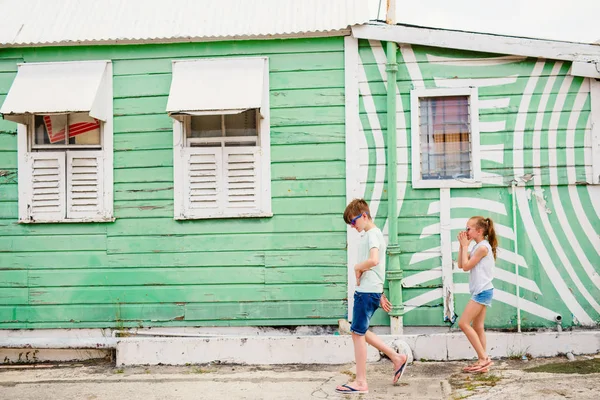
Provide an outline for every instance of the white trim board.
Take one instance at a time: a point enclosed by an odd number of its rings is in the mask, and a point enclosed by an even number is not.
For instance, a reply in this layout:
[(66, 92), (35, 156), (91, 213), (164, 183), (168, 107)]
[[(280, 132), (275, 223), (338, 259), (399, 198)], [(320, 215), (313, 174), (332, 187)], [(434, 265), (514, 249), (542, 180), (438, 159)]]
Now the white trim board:
[(570, 61), (600, 61), (600, 46), (589, 44), (555, 41), (467, 32), (398, 25), (391, 26), (387, 25), (371, 25), (352, 26), (352, 33), (355, 38), (362, 39), (390, 41), (401, 43), (482, 52), (524, 56), (531, 57)]
[[(353, 177), (359, 176), (359, 152), (360, 148), (359, 139), (360, 132), (358, 75), (359, 61), (358, 40), (350, 36), (344, 38), (345, 70), (345, 104), (346, 112), (345, 117), (346, 149), (346, 177)], [(348, 249), (347, 253), (348, 273), (348, 319), (352, 320), (353, 302), (353, 296), (355, 285), (354, 265), (358, 262), (356, 250), (359, 240), (358, 234), (348, 225), (347, 230), (347, 237)], [(358, 179), (346, 179), (346, 203), (349, 203), (352, 199), (363, 197), (360, 188), (360, 183)]]

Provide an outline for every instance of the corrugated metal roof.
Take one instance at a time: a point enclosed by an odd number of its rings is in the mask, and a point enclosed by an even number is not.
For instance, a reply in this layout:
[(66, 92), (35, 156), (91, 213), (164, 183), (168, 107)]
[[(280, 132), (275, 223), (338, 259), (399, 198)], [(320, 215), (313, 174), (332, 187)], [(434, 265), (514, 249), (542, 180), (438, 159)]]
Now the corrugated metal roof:
[(0, 47), (112, 42), (183, 41), (235, 38), (295, 36), (343, 30), (353, 25), (366, 23), (369, 19), (367, 0), (135, 0), (0, 0)]

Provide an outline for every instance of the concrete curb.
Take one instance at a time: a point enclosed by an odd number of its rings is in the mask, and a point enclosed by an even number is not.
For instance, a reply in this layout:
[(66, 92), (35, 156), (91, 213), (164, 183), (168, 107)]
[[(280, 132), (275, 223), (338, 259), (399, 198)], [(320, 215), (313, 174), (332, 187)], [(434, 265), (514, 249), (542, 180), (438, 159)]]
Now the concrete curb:
[[(116, 361), (117, 365), (155, 365), (159, 364), (176, 365), (212, 362), (238, 364), (342, 364), (352, 362), (354, 355), (351, 336), (321, 336), (221, 337), (189, 338), (167, 337), (145, 338), (120, 338), (117, 344)], [(491, 332), (487, 333), (488, 351), (492, 357), (519, 357), (528, 354), (534, 357), (548, 357), (563, 353), (584, 354), (594, 354), (600, 352), (600, 331), (576, 331), (578, 332), (511, 333)], [(475, 357), (475, 353), (463, 333), (394, 336), (390, 335), (379, 335), (385, 342), (391, 344), (395, 341), (405, 341), (412, 351), (414, 359), (441, 361), (471, 359)], [(378, 361), (381, 357), (376, 350), (369, 345), (368, 362)]]

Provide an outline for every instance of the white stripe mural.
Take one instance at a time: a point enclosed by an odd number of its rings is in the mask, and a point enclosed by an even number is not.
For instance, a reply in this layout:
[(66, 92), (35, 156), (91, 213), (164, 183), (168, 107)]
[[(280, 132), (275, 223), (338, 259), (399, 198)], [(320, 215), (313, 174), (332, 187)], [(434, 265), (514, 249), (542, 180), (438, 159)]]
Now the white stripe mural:
[[(513, 56), (484, 56), (474, 53), (400, 45), (398, 53), (397, 111), (398, 125), (399, 242), (402, 250), (401, 263), (405, 272), (403, 295), (405, 302), (405, 325), (445, 325), (444, 317), (448, 312), (444, 291), (452, 287), (458, 313), (468, 299), (468, 275), (454, 267), (452, 282), (442, 282), (444, 260), (456, 258), (458, 244), (455, 238), (471, 215), (485, 215), (494, 219), (500, 244), (495, 273), (496, 300), (488, 315), (490, 326), (506, 328), (516, 327), (516, 306), (520, 308), (523, 328), (553, 325), (555, 316), (561, 315), (565, 325), (598, 325), (600, 321), (600, 187), (584, 185), (591, 179), (590, 109), (590, 85), (589, 80), (569, 75), (570, 63)], [(478, 87), (482, 188), (450, 188), (449, 200), (444, 201), (440, 189), (413, 189), (410, 178), (409, 148), (411, 129), (410, 90), (414, 88), (462, 88), (470, 86)], [(370, 178), (365, 184), (365, 197), (375, 204), (377, 224), (387, 221), (387, 209), (379, 205), (386, 197), (381, 176), (385, 176), (385, 145), (385, 131), (381, 127), (386, 115), (385, 102), (376, 103), (373, 99), (384, 94), (387, 83), (385, 68), (386, 58), (381, 43), (360, 41), (360, 95), (364, 108), (361, 115), (366, 144), (370, 162), (361, 163), (361, 174)], [(443, 247), (444, 226), (450, 226), (451, 247)], [(376, 320), (385, 325), (387, 319), (381, 313)], [(512, 218), (513, 195), (517, 218)], [(446, 212), (450, 216), (446, 223), (440, 220)]]

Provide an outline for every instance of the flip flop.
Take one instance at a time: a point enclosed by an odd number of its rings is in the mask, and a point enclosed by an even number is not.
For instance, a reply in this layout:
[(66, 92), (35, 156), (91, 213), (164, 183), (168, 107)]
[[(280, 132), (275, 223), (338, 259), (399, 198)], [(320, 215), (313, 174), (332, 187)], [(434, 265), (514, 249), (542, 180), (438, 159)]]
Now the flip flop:
[(405, 361), (395, 373), (394, 375), (393, 384), (396, 384), (401, 378), (406, 369), (408, 358)]
[(461, 370), (464, 372), (470, 372), (471, 370), (479, 368), (480, 364), (478, 364), (477, 362), (466, 366)]
[(468, 372), (472, 373), (487, 372), (488, 372), (490, 366), (494, 364), (492, 360), (488, 358), (484, 364), (481, 364), (476, 368), (469, 370)]
[(356, 389), (351, 387), (347, 384), (340, 385), (349, 390), (341, 390), (336, 388), (335, 391), (336, 393), (345, 394), (367, 394), (368, 392), (368, 390), (364, 391)]

